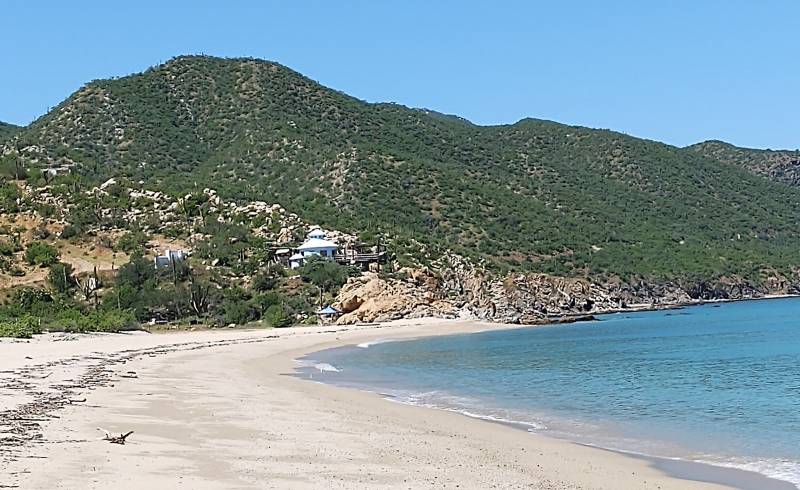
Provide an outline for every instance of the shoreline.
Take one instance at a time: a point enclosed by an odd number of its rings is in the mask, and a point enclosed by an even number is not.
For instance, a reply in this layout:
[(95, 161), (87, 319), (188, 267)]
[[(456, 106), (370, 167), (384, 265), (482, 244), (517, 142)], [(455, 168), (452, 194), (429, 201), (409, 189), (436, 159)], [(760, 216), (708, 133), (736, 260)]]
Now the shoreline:
[[(731, 466), (724, 466), (710, 462), (679, 458), (672, 458), (619, 449), (614, 449), (557, 436), (533, 429), (531, 424), (489, 417), (466, 412), (462, 410), (427, 406), (398, 400), (392, 395), (361, 387), (350, 387), (338, 385), (332, 382), (318, 381), (316, 382), (340, 389), (354, 390), (376, 396), (388, 403), (393, 403), (419, 409), (436, 410), (487, 423), (496, 424), (539, 437), (560, 441), (643, 461), (672, 477), (680, 479), (728, 486), (742, 490), (796, 490), (798, 487), (791, 483), (752, 470)], [(329, 349), (362, 347), (363, 344), (346, 343), (310, 352), (304, 352), (302, 356), (294, 361), (313, 360), (313, 354)], [(504, 324), (501, 329), (508, 330), (556, 326), (564, 322), (517, 326), (513, 324)], [(427, 334), (416, 337), (404, 338), (383, 338), (376, 342), (369, 342), (366, 344), (412, 340), (429, 337)], [(485, 330), (480, 330), (448, 333), (447, 335), (467, 335)], [(759, 298), (764, 300), (794, 298), (799, 296), (781, 296), (783, 297)], [(672, 307), (646, 311), (655, 311), (675, 309), (683, 307)], [(685, 307), (700, 306), (708, 303), (692, 303)], [(294, 366), (296, 371), (309, 366)], [(312, 381), (302, 377), (298, 371), (297, 378)], [(728, 300), (725, 302), (743, 301), (745, 300)], [(589, 322), (594, 320), (576, 320)]]
[(549, 322), (543, 323), (519, 324), (522, 326), (540, 326), (566, 324), (582, 321), (596, 321), (598, 316), (625, 313), (633, 313), (659, 311), (675, 310), (700, 306), (741, 302), (792, 299), (800, 298), (800, 294), (768, 294), (763, 296), (746, 298), (729, 298), (702, 300), (656, 305), (635, 304), (625, 308), (611, 309), (602, 311), (561, 315), (548, 318)]
[[(2, 381), (0, 411), (28, 410), (39, 400), (56, 400), (54, 392), (70, 401), (54, 409), (37, 412), (35, 427), (14, 437), (32, 437), (28, 442), (7, 438), (8, 424), (0, 428), (0, 485), (23, 488), (140, 488), (146, 486), (200, 488), (389, 488), (401, 483), (408, 488), (463, 487), (605, 488), (720, 489), (728, 486), (678, 479), (642, 459), (550, 438), (450, 412), (391, 403), (374, 394), (312, 382), (294, 376), (295, 358), (329, 348), (388, 338), (405, 339), (489, 330), (533, 327), (464, 321), (423, 319), (364, 326), (302, 327), (282, 330), (99, 335), (58, 342), (53, 335), (28, 342), (0, 342), (0, 377)], [(135, 431), (123, 447), (99, 440), (98, 426), (115, 433)], [(93, 372), (100, 381), (79, 388)]]

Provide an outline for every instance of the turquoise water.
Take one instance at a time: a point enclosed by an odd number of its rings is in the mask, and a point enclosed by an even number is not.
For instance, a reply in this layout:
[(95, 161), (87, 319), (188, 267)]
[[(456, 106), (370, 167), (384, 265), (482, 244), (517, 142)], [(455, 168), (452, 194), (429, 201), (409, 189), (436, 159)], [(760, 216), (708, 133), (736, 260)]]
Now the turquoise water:
[(457, 411), (473, 416), (510, 422), (534, 431), (594, 445), (655, 456), (680, 458), (749, 469), (800, 485), (800, 299), (783, 299), (698, 306), (679, 310), (601, 316), (598, 322), (489, 332), (346, 347), (315, 353), (303, 362), (310, 366), (303, 374), (318, 380), (380, 392), (397, 401)]

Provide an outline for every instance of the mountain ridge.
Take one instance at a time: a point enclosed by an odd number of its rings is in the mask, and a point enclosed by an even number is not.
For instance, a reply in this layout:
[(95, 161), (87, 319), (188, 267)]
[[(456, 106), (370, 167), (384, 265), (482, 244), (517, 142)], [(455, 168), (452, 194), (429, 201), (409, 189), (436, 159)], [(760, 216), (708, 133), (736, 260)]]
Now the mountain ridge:
[(754, 174), (795, 187), (800, 187), (800, 149), (790, 150), (755, 149), (735, 146), (729, 143), (717, 140), (709, 140), (689, 146), (687, 150), (696, 152), (710, 158), (742, 168)]
[(1, 121), (0, 122), (0, 143), (4, 142), (14, 136), (15, 134), (24, 129), (23, 127)]
[(17, 134), (16, 143), (5, 149), (31, 167), (70, 166), (86, 180), (122, 177), (144, 182), (176, 194), (212, 184), (223, 196), (255, 200), (266, 196), (325, 226), (352, 231), (390, 233), (412, 256), (414, 239), (442, 251), (449, 249), (494, 268), (578, 276), (598, 275), (632, 281), (642, 278), (665, 280), (713, 279), (732, 275), (759, 281), (769, 270), (793, 275), (797, 263), (790, 254), (800, 243), (799, 191), (767, 181), (741, 165), (733, 165), (708, 152), (632, 137), (621, 133), (527, 118), (510, 125), (480, 126), (454, 116), (387, 103), (372, 104), (328, 88), (280, 64), (248, 58), (225, 59), (186, 55), (140, 73), (111, 80), (94, 80)]

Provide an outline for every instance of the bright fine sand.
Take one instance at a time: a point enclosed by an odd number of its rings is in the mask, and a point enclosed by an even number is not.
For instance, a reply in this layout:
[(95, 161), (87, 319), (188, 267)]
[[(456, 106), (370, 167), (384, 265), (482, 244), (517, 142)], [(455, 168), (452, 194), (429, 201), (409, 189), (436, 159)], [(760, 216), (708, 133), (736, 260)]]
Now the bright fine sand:
[[(269, 330), (70, 336), (46, 335), (28, 342), (0, 341), (0, 488), (47, 489), (107, 489), (394, 488), (690, 489), (726, 487), (668, 477), (648, 461), (533, 434), (518, 429), (447, 412), (392, 403), (374, 394), (329, 386), (291, 376), (298, 357), (315, 350), (373, 340), (475, 331), (503, 327), (466, 321), (412, 320), (381, 325), (313, 327)], [(98, 426), (116, 434), (133, 431), (126, 445), (108, 444)]]

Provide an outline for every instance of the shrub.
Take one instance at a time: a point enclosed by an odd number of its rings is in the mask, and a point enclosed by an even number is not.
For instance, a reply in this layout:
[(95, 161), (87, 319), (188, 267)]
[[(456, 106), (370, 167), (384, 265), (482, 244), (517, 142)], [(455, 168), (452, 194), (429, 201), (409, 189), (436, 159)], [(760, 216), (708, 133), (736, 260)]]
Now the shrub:
[(0, 255), (9, 256), (16, 252), (20, 250), (19, 244), (12, 242), (5, 240), (0, 240)]
[(56, 320), (56, 324), (67, 332), (79, 333), (96, 332), (107, 332), (112, 333), (135, 328), (138, 324), (132, 312), (122, 310), (101, 310), (92, 312), (88, 314), (84, 314), (75, 309), (71, 309), (62, 312)]
[(248, 292), (238, 287), (234, 287), (225, 290), (223, 303), (224, 313), (224, 321), (228, 324), (244, 324), (259, 318), (259, 312), (250, 302), (250, 296)]
[(284, 304), (274, 304), (267, 309), (263, 316), (263, 320), (270, 326), (276, 328), (292, 326), (292, 319)]
[(252, 283), (252, 289), (259, 292), (264, 292), (268, 291), (272, 289), (276, 286), (277, 282), (277, 278), (275, 275), (268, 272), (263, 272), (258, 274), (253, 278)]
[(73, 270), (70, 264), (58, 262), (50, 266), (50, 271), (48, 275), (48, 282), (53, 290), (58, 293), (63, 294), (71, 290), (75, 285), (72, 279), (72, 274)]
[(136, 289), (140, 288), (148, 281), (155, 278), (155, 272), (153, 262), (139, 254), (135, 254), (131, 257), (129, 262), (121, 267), (117, 275), (116, 282), (118, 286), (125, 285), (129, 285)]
[(130, 232), (126, 233), (119, 238), (116, 245), (116, 248), (129, 254), (134, 252), (141, 253), (144, 249), (149, 239), (147, 235), (140, 231), (135, 232)]
[(30, 338), (35, 334), (41, 333), (40, 319), (32, 316), (25, 316), (14, 320), (1, 322), (0, 323), (0, 337), (26, 338)]
[(258, 313), (249, 303), (240, 301), (241, 302), (227, 302), (224, 306), (224, 319), (227, 324), (232, 324), (243, 325), (258, 318)]
[(32, 235), (34, 239), (39, 240), (43, 240), (49, 238), (51, 233), (44, 225), (39, 225), (33, 230)]
[(349, 269), (334, 262), (320, 258), (310, 258), (300, 270), (300, 275), (303, 280), (311, 283), (319, 287), (324, 291), (328, 291), (332, 292), (345, 284), (349, 276)]
[(52, 303), (53, 299), (51, 295), (47, 290), (43, 289), (26, 287), (24, 288), (17, 289), (11, 294), (10, 303), (15, 306), (26, 310), (30, 310), (37, 305), (43, 303)]
[(75, 226), (70, 224), (64, 227), (59, 236), (63, 239), (67, 239), (72, 238), (78, 235), (80, 230)]
[(46, 267), (54, 264), (58, 262), (59, 254), (55, 248), (43, 242), (35, 242), (27, 246), (25, 253), (25, 260), (31, 265), (37, 265), (41, 267)]

